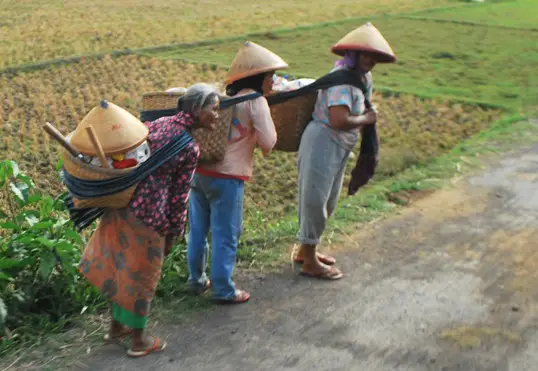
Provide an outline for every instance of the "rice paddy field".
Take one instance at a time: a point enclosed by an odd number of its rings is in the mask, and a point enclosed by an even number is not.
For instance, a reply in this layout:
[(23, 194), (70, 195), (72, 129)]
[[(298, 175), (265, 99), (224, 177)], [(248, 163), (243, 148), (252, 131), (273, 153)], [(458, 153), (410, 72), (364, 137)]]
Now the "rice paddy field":
[[(0, 66), (39, 61), (46, 63), (35, 68), (22, 65), (0, 73), (0, 127), (1, 133), (0, 150), (36, 179), (39, 186), (56, 194), (62, 190), (54, 168), (58, 160), (59, 149), (40, 128), (48, 120), (66, 134), (73, 130), (86, 113), (101, 99), (107, 99), (138, 115), (143, 93), (195, 83), (222, 81), (228, 65), (245, 39), (260, 43), (284, 57), (291, 67), (287, 73), (297, 76), (319, 77), (330, 70), (336, 58), (328, 52), (330, 46), (348, 32), (367, 21), (372, 21), (383, 33), (399, 57), (394, 65), (378, 65), (374, 71), (375, 102), (380, 112), (379, 128), (382, 152), (378, 178), (390, 176), (411, 166), (422, 164), (453, 147), (460, 141), (485, 129), (509, 111), (523, 112), (536, 105), (538, 94), (536, 71), (538, 56), (538, 31), (524, 28), (529, 24), (522, 9), (535, 9), (528, 0), (475, 4), (458, 1), (337, 1), (331, 4), (320, 2), (313, 7), (302, 1), (278, 1), (271, 4), (253, 6), (242, 0), (236, 0), (217, 7), (215, 1), (158, 2), (122, 0), (112, 3), (99, 0), (88, 5), (76, 0), (68, 3), (53, 1), (38, 5), (31, 1), (3, 2), (0, 8), (2, 37), (0, 43)], [(293, 210), (296, 191), (296, 173), (295, 154), (275, 152), (268, 160), (258, 158), (254, 180), (248, 185), (247, 208), (259, 210), (270, 217), (281, 216)], [(188, 45), (172, 45), (152, 51), (146, 50), (129, 55), (112, 56), (107, 54), (47, 65), (46, 59), (127, 47), (133, 48), (182, 41), (198, 41)], [(491, 26), (441, 22), (437, 18), (460, 20), (460, 15), (489, 19)], [(510, 29), (500, 27), (498, 14), (508, 8), (514, 11), (504, 21), (519, 27)], [(275, 28), (297, 26), (284, 31)], [(321, 24), (302, 25), (321, 21), (329, 21)], [(263, 30), (246, 36), (240, 34)]]
[[(172, 86), (187, 86), (197, 81), (221, 81), (225, 75), (225, 70), (200, 66), (176, 61), (130, 55), (114, 58), (108, 57), (6, 77), (0, 77), (0, 95), (4, 98), (1, 152), (10, 154), (10, 158), (17, 161), (23, 170), (28, 170), (41, 188), (51, 190), (57, 195), (62, 189), (53, 170), (59, 156), (59, 148), (41, 129), (42, 123), (49, 121), (65, 134), (73, 130), (88, 111), (103, 97), (127, 109), (137, 116), (139, 112), (142, 93), (150, 91), (163, 90)], [(380, 111), (379, 127), (384, 160), (380, 166), (379, 176), (389, 176), (408, 167), (425, 161), (454, 146), (460, 139), (469, 137), (485, 128), (503, 113), (498, 109), (484, 109), (468, 104), (454, 104), (448, 101), (428, 99), (422, 100), (411, 95), (385, 96), (376, 93), (374, 100)], [(248, 185), (248, 199), (247, 204), (272, 216), (279, 215), (288, 210), (286, 206), (294, 203), (296, 191), (296, 168), (295, 153), (274, 152), (268, 160), (257, 159), (256, 171), (252, 183)]]
[[(396, 17), (381, 17), (372, 19), (372, 23), (381, 31), (390, 42), (399, 59), (395, 65), (377, 65), (374, 71), (374, 85), (399, 91), (494, 103), (514, 107), (522, 107), (531, 99), (536, 99), (538, 78), (536, 72), (538, 68), (538, 31), (475, 26), (464, 24), (442, 23), (432, 20), (405, 19)], [(285, 32), (279, 32), (253, 36), (247, 38), (267, 47), (283, 57), (290, 65), (289, 73), (313, 77), (327, 73), (333, 65), (335, 58), (329, 51), (330, 46), (366, 20), (354, 20), (337, 24)], [(153, 54), (163, 58), (180, 58), (196, 62), (211, 62), (224, 66), (229, 65), (240, 44), (240, 39), (223, 43), (184, 48), (177, 48)]]
[[(292, 67), (286, 72), (296, 76), (318, 77), (330, 70), (335, 59), (328, 51), (330, 46), (348, 32), (367, 21), (372, 21), (384, 34), (397, 54), (398, 62), (392, 65), (378, 65), (374, 71), (375, 100), (380, 112), (380, 134), (382, 156), (377, 178), (390, 176), (409, 167), (424, 163), (451, 148), (460, 141), (487, 128), (506, 113), (527, 111), (538, 102), (538, 80), (536, 76), (538, 56), (538, 32), (529, 27), (529, 13), (536, 9), (535, 1), (523, 0), (479, 4), (457, 1), (375, 1), (371, 0), (320, 2), (314, 6), (304, 1), (279, 1), (263, 5), (252, 5), (243, 0), (235, 0), (224, 5), (211, 0), (176, 2), (165, 0), (154, 2), (144, 0), (108, 2), (98, 0), (89, 4), (76, 0), (69, 2), (51, 1), (40, 4), (28, 1), (6, 1), (0, 7), (0, 67), (34, 61), (46, 61), (35, 69), (22, 65), (0, 73), (0, 113), (1, 151), (36, 179), (39, 186), (58, 194), (62, 189), (54, 169), (58, 156), (58, 148), (40, 128), (48, 120), (67, 135), (99, 100), (107, 99), (138, 115), (142, 94), (175, 86), (187, 86), (198, 81), (211, 82), (222, 81), (228, 65), (245, 39), (260, 43), (284, 57)], [(255, 176), (248, 188), (247, 204), (272, 216), (285, 214), (293, 209), (296, 184), (295, 154), (276, 152), (267, 160), (258, 159)], [(135, 51), (132, 55), (111, 56), (107, 54), (84, 57), (58, 65), (47, 64), (46, 59), (117, 49), (142, 47), (183, 41), (198, 41), (188, 45), (172, 45), (156, 50)], [(443, 22), (436, 18), (459, 20), (488, 20), (491, 26)], [(282, 31), (276, 28), (292, 26), (296, 27)], [(240, 35), (256, 31), (263, 31), (245, 36)]]
[(38, 1), (26, 0), (3, 0), (0, 4), (0, 68), (73, 55), (143, 47), (243, 34), (249, 32), (301, 25), (351, 17), (364, 16), (383, 13), (408, 12), (435, 7), (461, 5), (457, 0), (348, 0), (318, 1), (314, 7), (311, 0), (278, 0), (257, 3), (246, 0), (230, 0), (225, 2), (217, 0), (117, 0), (113, 1), (103, 0), (88, 1), (78, 0), (65, 1), (61, 0)]

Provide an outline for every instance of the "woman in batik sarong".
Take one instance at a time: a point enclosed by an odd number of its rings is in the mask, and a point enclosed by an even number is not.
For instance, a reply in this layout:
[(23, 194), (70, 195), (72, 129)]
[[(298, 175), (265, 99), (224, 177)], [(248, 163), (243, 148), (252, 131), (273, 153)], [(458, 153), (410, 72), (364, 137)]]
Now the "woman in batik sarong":
[[(109, 331), (104, 340), (110, 342), (116, 342), (131, 337), (131, 347), (127, 352), (129, 356), (138, 357), (165, 349), (166, 343), (157, 337), (148, 335), (145, 331), (150, 311), (150, 305), (160, 278), (162, 264), (165, 257), (170, 251), (176, 238), (184, 234), (190, 185), (199, 158), (199, 147), (195, 142), (191, 142), (188, 147), (139, 183), (128, 207), (121, 209), (106, 209), (99, 225), (85, 249), (78, 270), (110, 300), (112, 317)], [(145, 123), (149, 130), (148, 142), (152, 153), (185, 131), (190, 131), (198, 127), (214, 128), (218, 117), (219, 97), (213, 88), (205, 84), (196, 84), (187, 91), (178, 104), (180, 111), (174, 116), (164, 117), (152, 122)]]

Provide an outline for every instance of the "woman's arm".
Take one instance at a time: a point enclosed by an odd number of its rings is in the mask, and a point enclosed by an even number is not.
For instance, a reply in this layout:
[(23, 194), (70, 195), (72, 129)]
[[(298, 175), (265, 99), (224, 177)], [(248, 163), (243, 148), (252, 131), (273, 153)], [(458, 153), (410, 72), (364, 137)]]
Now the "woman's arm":
[(358, 128), (367, 125), (375, 124), (377, 120), (377, 115), (376, 111), (372, 110), (367, 110), (364, 114), (360, 115), (352, 115), (348, 106), (343, 105), (338, 106), (333, 106), (329, 107), (329, 125), (335, 129), (342, 130), (349, 130)]
[(257, 143), (265, 157), (269, 155), (277, 141), (277, 135), (273, 120), (272, 119), (269, 106), (265, 98), (261, 97), (251, 101), (250, 103), (251, 113), (251, 117), (256, 136)]

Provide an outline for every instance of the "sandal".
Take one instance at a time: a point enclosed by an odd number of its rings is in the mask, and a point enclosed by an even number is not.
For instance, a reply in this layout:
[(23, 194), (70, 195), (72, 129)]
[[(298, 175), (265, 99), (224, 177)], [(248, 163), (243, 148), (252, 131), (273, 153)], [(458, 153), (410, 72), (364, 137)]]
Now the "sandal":
[(343, 277), (343, 273), (335, 267), (331, 265), (330, 269), (322, 271), (322, 272), (313, 273), (301, 271), (300, 274), (307, 277), (316, 278), (324, 280), (338, 280), (342, 278)]
[(234, 299), (229, 300), (225, 299), (214, 299), (214, 301), (220, 304), (238, 304), (245, 303), (250, 300), (251, 294), (245, 291), (241, 290), (236, 290)]
[[(317, 256), (318, 260), (322, 263), (330, 266), (334, 265), (336, 263), (336, 259), (330, 256), (325, 255), (320, 253), (318, 253)], [(304, 263), (304, 259), (302, 258), (294, 258), (293, 262), (297, 264), (302, 264)]]
[(163, 351), (166, 347), (167, 343), (162, 341), (157, 337), (152, 337), (154, 341), (153, 340), (153, 345), (146, 349), (138, 351), (135, 351), (131, 349), (128, 350), (127, 353), (128, 356), (137, 358), (138, 357), (142, 357), (150, 354), (154, 352), (159, 352)]
[(112, 344), (118, 344), (125, 340), (126, 338), (132, 334), (133, 330), (131, 329), (126, 328), (120, 335), (113, 337), (111, 337), (109, 333), (105, 334), (103, 339), (105, 343)]

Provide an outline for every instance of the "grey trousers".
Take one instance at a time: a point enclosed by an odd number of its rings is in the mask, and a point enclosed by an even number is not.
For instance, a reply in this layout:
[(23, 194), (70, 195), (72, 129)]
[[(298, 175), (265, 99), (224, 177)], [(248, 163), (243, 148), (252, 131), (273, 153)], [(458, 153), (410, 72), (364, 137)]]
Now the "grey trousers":
[(307, 127), (302, 137), (298, 155), (298, 208), (299, 230), (297, 237), (301, 244), (315, 245), (321, 243), (321, 237), (326, 227), (327, 221), (334, 211), (342, 188), (346, 163), (350, 152), (337, 143), (331, 136), (331, 129), (316, 122), (311, 122)]

